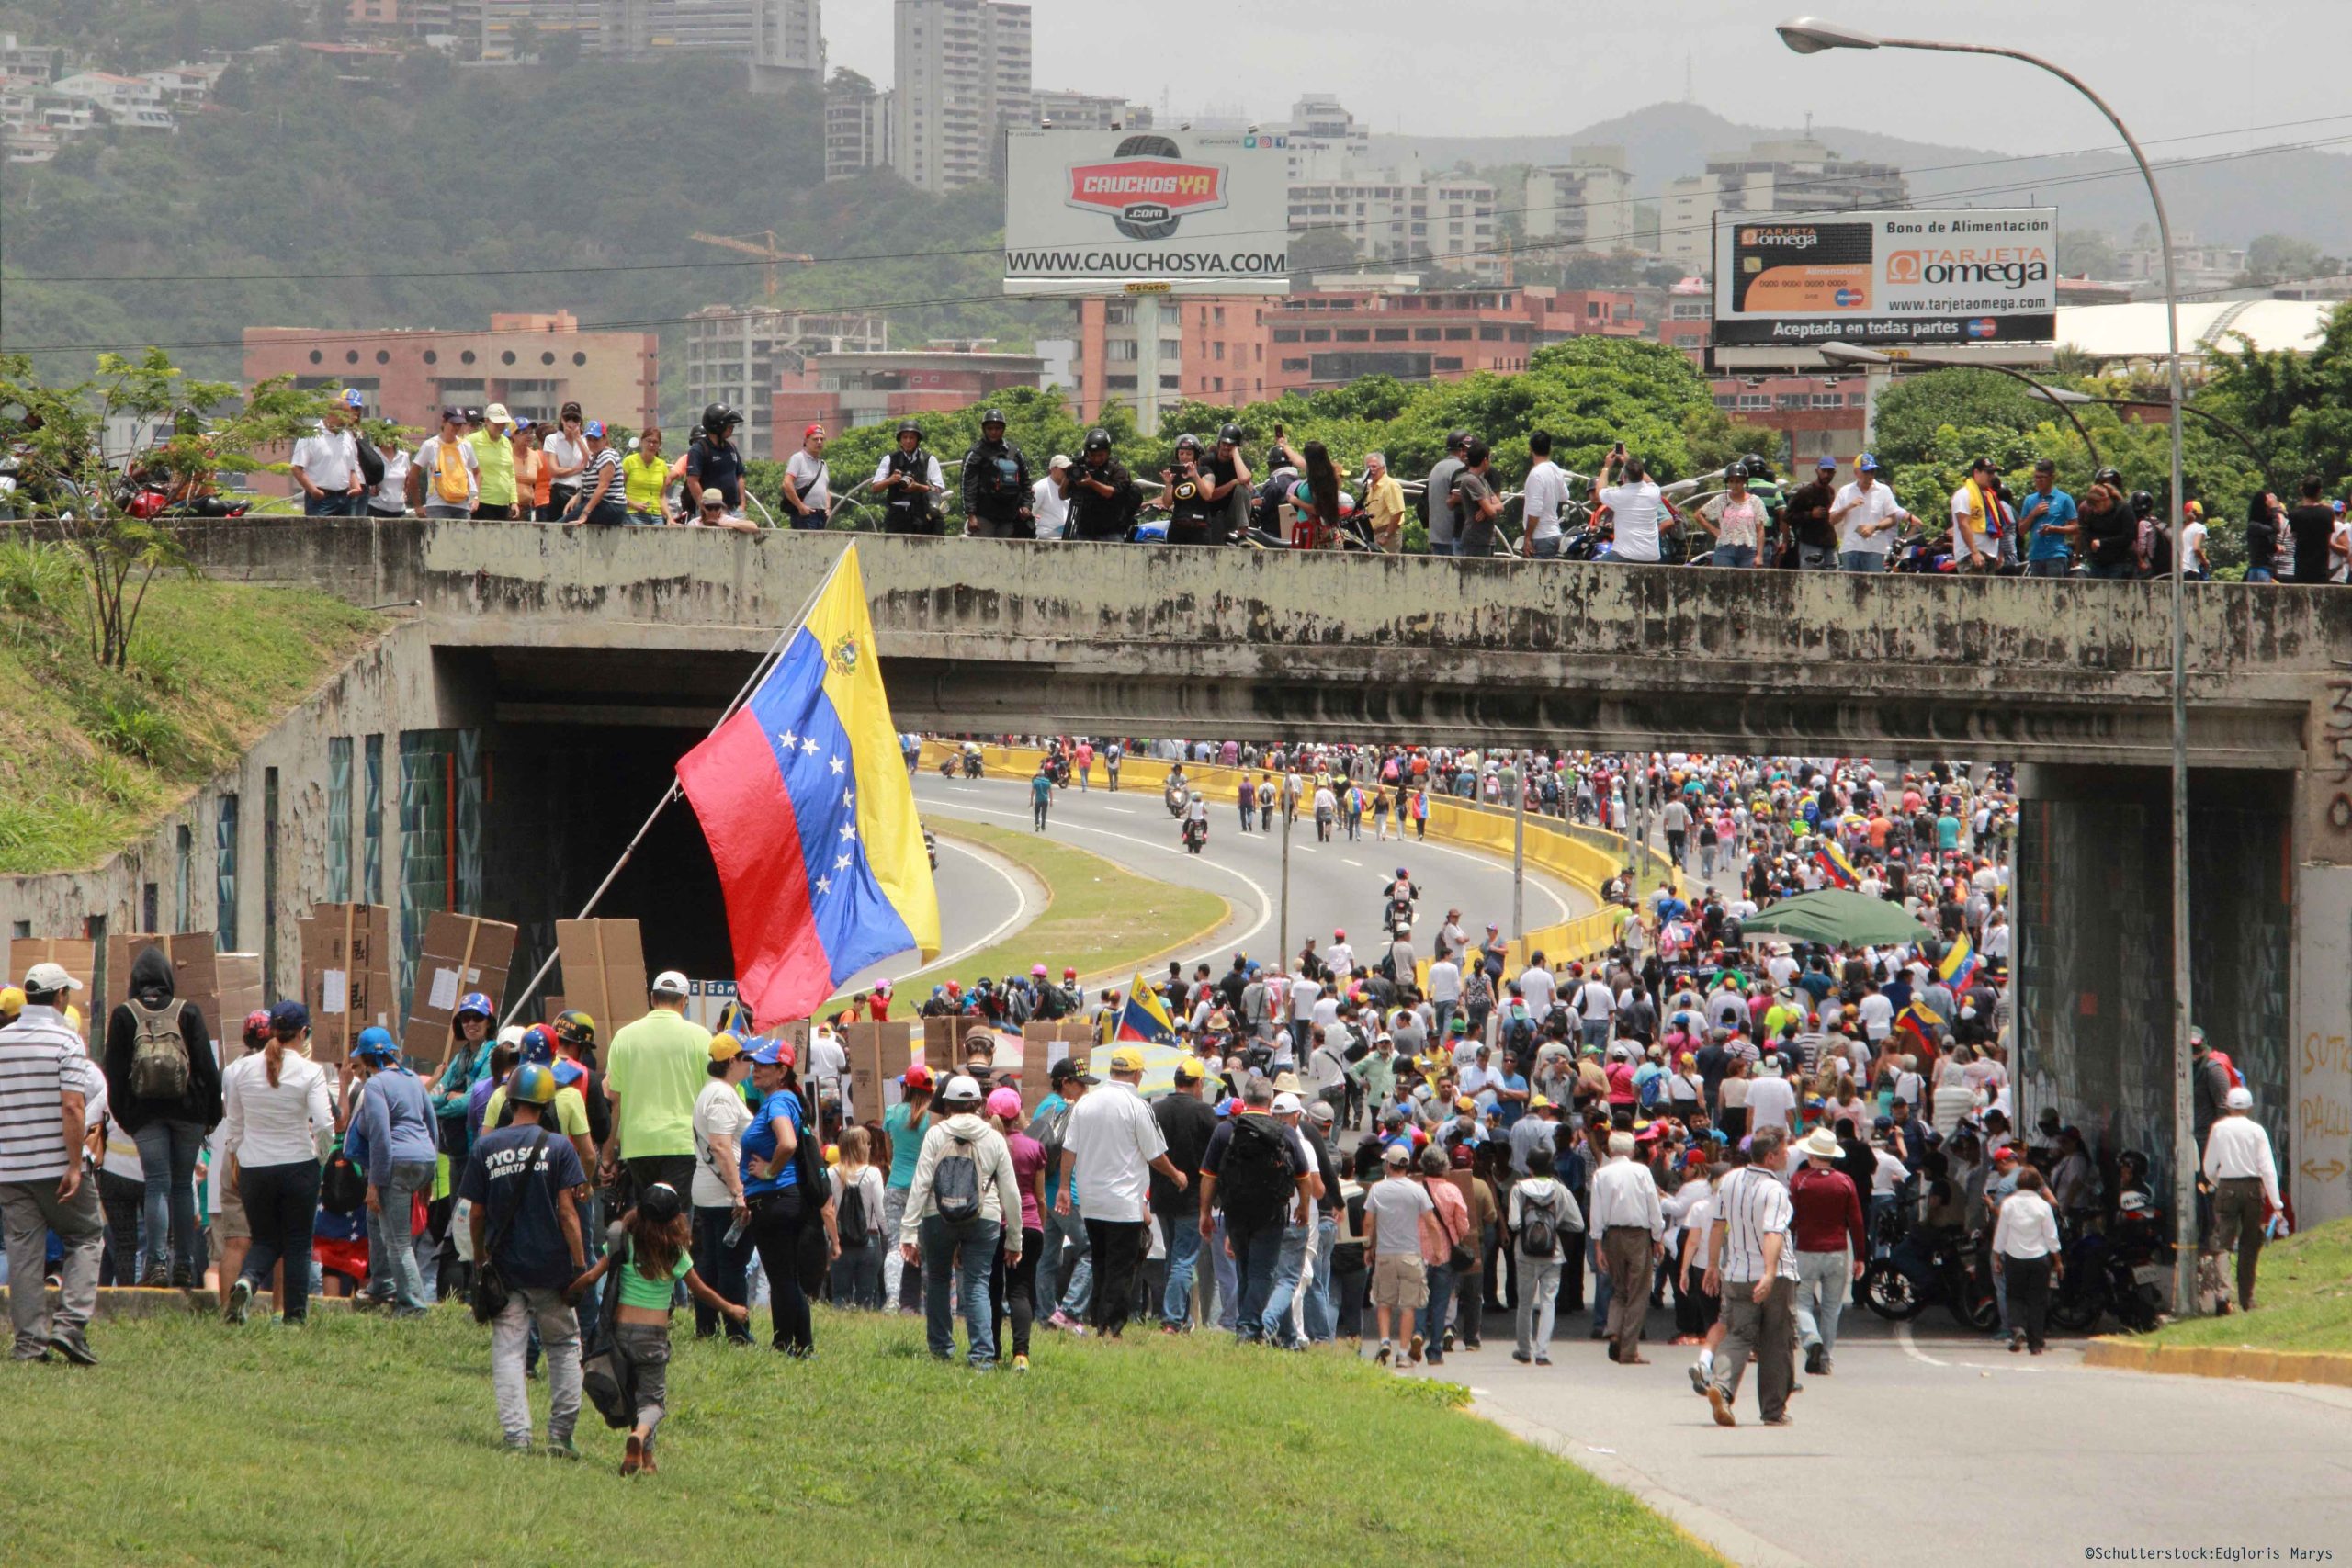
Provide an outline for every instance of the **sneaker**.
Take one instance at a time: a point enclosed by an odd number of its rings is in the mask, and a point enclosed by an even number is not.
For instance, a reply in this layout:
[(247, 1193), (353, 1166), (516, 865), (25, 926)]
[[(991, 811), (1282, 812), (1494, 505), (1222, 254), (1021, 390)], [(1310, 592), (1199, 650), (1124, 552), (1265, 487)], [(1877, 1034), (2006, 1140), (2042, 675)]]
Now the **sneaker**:
[(1709, 1396), (1712, 1384), (1706, 1371), (1699, 1362), (1695, 1361), (1688, 1368), (1689, 1376), (1695, 1393), (1703, 1398)]
[(247, 1322), (249, 1305), (254, 1292), (253, 1280), (241, 1275), (232, 1286), (224, 1311), (224, 1317), (230, 1324), (242, 1325)]
[(1375, 1365), (1387, 1365), (1391, 1360), (1393, 1353), (1393, 1345), (1388, 1341), (1384, 1340), (1379, 1346), (1373, 1359)]
[(150, 1265), (138, 1282), (139, 1288), (149, 1289), (168, 1289), (170, 1285), (170, 1274), (167, 1267), (161, 1264)]
[(1027, 1354), (1016, 1354), (1012, 1359), (1012, 1369), (1016, 1373), (1027, 1373), (1030, 1370), (1030, 1361)]
[(1525, 1351), (1514, 1350), (1511, 1354), (1511, 1359), (1514, 1362), (1524, 1365), (1532, 1363), (1532, 1357)]
[(1827, 1376), (1834, 1374), (1834, 1361), (1832, 1358), (1826, 1354), (1821, 1359), (1821, 1363), (1818, 1369), (1818, 1375)]
[(567, 1436), (560, 1439), (550, 1437), (543, 1446), (541, 1450), (547, 1458), (578, 1462), (583, 1456), (571, 1437)]
[(1443, 1333), (1441, 1351), (1449, 1352), (1456, 1348), (1457, 1341), (1454, 1330), (1449, 1328)]
[(1719, 1427), (1733, 1427), (1737, 1424), (1731, 1404), (1721, 1389), (1710, 1385), (1706, 1392), (1714, 1421)]
[(60, 1328), (52, 1333), (50, 1339), (51, 1348), (61, 1353), (72, 1363), (82, 1366), (95, 1366), (99, 1362), (96, 1354), (79, 1327)]
[(1538, 1367), (1549, 1367), (1554, 1364), (1549, 1355), (1538, 1355), (1534, 1360), (1534, 1365)]
[(643, 1439), (633, 1431), (627, 1439), (624, 1458), (619, 1466), (619, 1473), (624, 1477), (635, 1476), (647, 1468)]
[(502, 1448), (507, 1454), (526, 1456), (532, 1452), (532, 1440), (528, 1434), (505, 1436)]
[(2025, 1348), (2026, 1339), (2024, 1330), (2013, 1330), (2007, 1348), (2012, 1353), (2019, 1353)]
[(1816, 1344), (1806, 1348), (1804, 1364), (1804, 1372), (1809, 1375), (1818, 1375), (1823, 1370), (1823, 1353), (1820, 1346)]
[(1433, 1351), (1426, 1356), (1422, 1364), (1430, 1367), (1436, 1367), (1443, 1365), (1443, 1355), (1442, 1351)]
[(1409, 1338), (1408, 1359), (1409, 1363), (1418, 1365), (1422, 1361), (1425, 1343), (1424, 1337), (1417, 1332)]

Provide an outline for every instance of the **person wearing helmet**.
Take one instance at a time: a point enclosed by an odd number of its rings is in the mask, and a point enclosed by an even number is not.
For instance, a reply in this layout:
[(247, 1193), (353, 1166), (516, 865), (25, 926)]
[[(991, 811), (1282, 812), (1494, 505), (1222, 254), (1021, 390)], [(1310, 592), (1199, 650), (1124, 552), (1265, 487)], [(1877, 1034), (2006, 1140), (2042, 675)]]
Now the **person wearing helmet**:
[(687, 516), (700, 516), (705, 490), (717, 490), (724, 499), (724, 510), (731, 515), (744, 509), (744, 457), (734, 439), (736, 429), (743, 423), (741, 412), (721, 402), (706, 407), (700, 425), (688, 441), (684, 482)]
[(1324, 964), (1336, 976), (1344, 978), (1352, 975), (1356, 967), (1355, 956), (1344, 928), (1334, 928), (1330, 943), (1325, 949), (1322, 957)]
[(997, 1359), (989, 1280), (1001, 1247), (1008, 1272), (1018, 1269), (1022, 1253), (1021, 1201), (1012, 1154), (1003, 1134), (981, 1117), (982, 1091), (977, 1080), (960, 1073), (948, 1079), (939, 1097), (944, 1116), (924, 1133), (896, 1239), (903, 1264), (922, 1268), (927, 1345), (934, 1359), (952, 1360), (955, 1349), (949, 1303), (951, 1278), (956, 1281), (967, 1322), (967, 1359), (975, 1370), (989, 1370)]
[(1169, 510), (1167, 542), (1171, 545), (1205, 545), (1223, 541), (1216, 523), (1219, 508), (1212, 499), (1210, 488), (1200, 468), (1201, 445), (1197, 437), (1186, 433), (1177, 437), (1171, 466), (1161, 470), (1162, 488), (1153, 504)]
[[(505, 1300), (492, 1316), (492, 1376), (500, 1424), (507, 1449), (528, 1452), (532, 1443), (532, 1423), (526, 1375), (526, 1348), (534, 1327), (548, 1360), (550, 1400), (546, 1442), (550, 1454), (577, 1459), (572, 1438), (582, 1396), (580, 1325), (566, 1299), (567, 1287), (588, 1268), (588, 1253), (577, 1207), (567, 1198), (589, 1180), (573, 1146), (544, 1123), (558, 1089), (551, 1070), (532, 1063), (516, 1068), (508, 1084), (514, 1113), (512, 1126), (486, 1131), (458, 1175), (457, 1194), (469, 1203), (471, 1247), (480, 1269), (503, 1284)], [(478, 1298), (477, 1314), (489, 1304)]]
[(461, 1159), (468, 1145), (468, 1114), (474, 1103), (471, 1088), (490, 1075), (490, 1057), (495, 1043), (491, 1035), (496, 1009), (485, 992), (471, 992), (461, 997), (451, 1019), (447, 1062), (431, 1088), (435, 1113), (441, 1122), (441, 1147)]
[(884, 500), (886, 534), (938, 536), (944, 531), (936, 499), (944, 490), (944, 475), (937, 460), (922, 447), (922, 428), (913, 421), (902, 421), (897, 428), (895, 446), (880, 460), (868, 487)]
[(1001, 538), (1034, 537), (1033, 477), (1024, 453), (1006, 437), (1006, 421), (1001, 409), (989, 408), (981, 415), (981, 437), (967, 450), (960, 471), (965, 536)]
[(2079, 514), (2080, 537), (2085, 548), (2085, 574), (2096, 580), (2126, 580), (2137, 575), (2136, 551), (2138, 525), (2131, 513), (2120, 472), (2113, 468), (2101, 468), (2081, 503)]
[(1129, 473), (1113, 456), (1113, 443), (1107, 432), (1099, 428), (1090, 432), (1083, 444), (1081, 464), (1074, 470), (1070, 487), (1073, 537), (1101, 542), (1124, 539), (1139, 502)]
[(1206, 498), (1217, 521), (1211, 533), (1215, 542), (1228, 543), (1240, 536), (1248, 528), (1252, 476), (1242, 449), (1244, 433), (1239, 425), (1229, 422), (1221, 427), (1214, 449), (1200, 467)]
[(390, 1305), (396, 1318), (422, 1317), (432, 1304), (414, 1245), (410, 1218), (417, 1193), (430, 1194), (439, 1154), (435, 1118), (424, 1083), (402, 1063), (400, 1050), (389, 1030), (375, 1025), (361, 1032), (352, 1054), (352, 1066), (360, 1081), (360, 1096), (345, 1153), (359, 1145), (368, 1179), (367, 1218), (369, 1266), (367, 1291), (354, 1298), (354, 1307)]
[(1761, 499), (1750, 491), (1746, 464), (1735, 461), (1724, 473), (1724, 491), (1696, 509), (1692, 515), (1715, 542), (1711, 563), (1716, 567), (1748, 568), (1757, 566), (1763, 542), (1770, 529), (1770, 515)]

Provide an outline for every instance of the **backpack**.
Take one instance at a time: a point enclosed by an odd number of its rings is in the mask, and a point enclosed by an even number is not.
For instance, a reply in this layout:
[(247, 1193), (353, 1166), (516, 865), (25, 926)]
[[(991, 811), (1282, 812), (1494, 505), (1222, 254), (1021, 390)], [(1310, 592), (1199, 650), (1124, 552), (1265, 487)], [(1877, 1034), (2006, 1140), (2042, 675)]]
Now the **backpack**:
[(1217, 1176), (1221, 1206), (1229, 1222), (1252, 1226), (1263, 1225), (1282, 1218), (1295, 1190), (1290, 1164), (1286, 1133), (1270, 1115), (1246, 1114), (1234, 1122), (1230, 1141)]
[(978, 493), (987, 499), (1021, 502), (1028, 501), (1028, 491), (1021, 480), (1023, 462), (1018, 449), (1008, 445), (1000, 455), (983, 455), (977, 446), (967, 460), (967, 464), (977, 461), (980, 471)]
[(136, 1099), (178, 1100), (187, 1097), (190, 1079), (190, 1059), (181, 1023), (183, 1005), (175, 997), (163, 1010), (152, 1010), (134, 999), (128, 1002), (136, 1032), (130, 1072), (130, 1089)]
[(365, 484), (371, 490), (382, 483), (385, 472), (385, 463), (381, 454), (363, 432), (354, 429), (354, 439), (356, 457)]
[(365, 1174), (353, 1165), (338, 1142), (322, 1174), (319, 1205), (330, 1213), (350, 1215), (357, 1213), (365, 1203), (368, 1183)]
[(438, 439), (435, 447), (435, 457), (432, 476), (432, 488), (435, 500), (445, 504), (466, 504), (471, 500), (472, 489), (462, 448), (458, 443)]
[(1652, 1075), (1639, 1084), (1637, 1090), (1638, 1104), (1645, 1111), (1654, 1110), (1660, 1104), (1668, 1075), (1662, 1071)]
[(950, 1135), (948, 1151), (944, 1153), (934, 1168), (933, 1198), (939, 1217), (952, 1224), (978, 1219), (982, 1213), (980, 1179), (975, 1143)]
[(844, 1181), (837, 1208), (837, 1232), (843, 1248), (866, 1246), (869, 1240), (869, 1226), (863, 1192), (863, 1172), (856, 1181)]
[(1522, 1198), (1521, 1211), (1522, 1216), (1519, 1240), (1520, 1250), (1531, 1258), (1546, 1258), (1555, 1257), (1559, 1251), (1558, 1217), (1554, 1199), (1549, 1195), (1540, 1201)]

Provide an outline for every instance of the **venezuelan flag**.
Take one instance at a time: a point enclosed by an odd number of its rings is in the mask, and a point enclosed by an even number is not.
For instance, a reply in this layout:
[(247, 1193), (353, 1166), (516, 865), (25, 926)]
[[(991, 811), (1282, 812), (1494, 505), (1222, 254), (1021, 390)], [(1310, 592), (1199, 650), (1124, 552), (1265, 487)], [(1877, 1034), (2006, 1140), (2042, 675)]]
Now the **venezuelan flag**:
[(1936, 972), (1939, 979), (1955, 993), (1964, 989), (1981, 967), (1982, 963), (1966, 933), (1957, 934), (1948, 946)]
[(1130, 984), (1113, 1036), (1114, 1043), (1171, 1043), (1175, 1036), (1174, 1025), (1161, 1000), (1138, 970)]
[(1833, 839), (1825, 836), (1818, 840), (1813, 858), (1815, 864), (1827, 881), (1839, 889), (1852, 889), (1858, 886), (1859, 876), (1848, 858)]
[(912, 948), (928, 961), (940, 947), (937, 899), (908, 774), (888, 706), (855, 546), (845, 552), (812, 609), (749, 700), (677, 764), (678, 780), (704, 829), (726, 898), (741, 999), (764, 1023), (808, 1017), (854, 970)]
[(1914, 1049), (1925, 1057), (1933, 1057), (1937, 1050), (1934, 1030), (1945, 1021), (1939, 1014), (1915, 998), (1894, 1021), (1894, 1029), (1911, 1042)]

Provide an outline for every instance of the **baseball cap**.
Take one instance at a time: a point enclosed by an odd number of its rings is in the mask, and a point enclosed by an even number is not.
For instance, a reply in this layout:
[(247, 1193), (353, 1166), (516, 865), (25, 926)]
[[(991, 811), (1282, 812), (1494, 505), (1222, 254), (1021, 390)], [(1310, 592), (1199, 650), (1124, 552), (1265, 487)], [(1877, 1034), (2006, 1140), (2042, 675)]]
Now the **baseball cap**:
[(978, 1081), (968, 1075), (957, 1074), (949, 1078), (940, 1097), (944, 1102), (980, 1102), (982, 1096)]
[(1070, 467), (1073, 461), (1065, 454), (1057, 453), (1050, 459), (1048, 465), (1049, 471), (1060, 470)]
[(733, 1033), (721, 1032), (712, 1035), (709, 1047), (709, 1057), (714, 1062), (727, 1062), (732, 1060), (742, 1054), (741, 1043)]
[(809, 436), (826, 433), (826, 427), (820, 423), (813, 423), (805, 427), (803, 434), (804, 441)]
[(1389, 1145), (1385, 1150), (1383, 1156), (1385, 1163), (1394, 1166), (1403, 1166), (1408, 1164), (1411, 1158), (1411, 1153), (1403, 1143), (1396, 1143)]
[(1879, 467), (1873, 455), (1864, 452), (1856, 459), (1855, 466), (1857, 471), (1875, 471)]
[(771, 1039), (749, 1053), (749, 1059), (756, 1065), (790, 1066), (796, 1063), (796, 1055), (792, 1046), (784, 1041)]
[(485, 409), (484, 415), (486, 423), (503, 425), (513, 423), (512, 419), (506, 407), (503, 403), (493, 402)]
[(1144, 1070), (1145, 1063), (1143, 1053), (1139, 1048), (1130, 1045), (1122, 1045), (1114, 1050), (1109, 1060), (1112, 1070), (1122, 1073), (1139, 1073)]
[(446, 423), (463, 423), (465, 415), (463, 408), (454, 405), (445, 405), (440, 412), (440, 419)]
[(644, 1189), (639, 1195), (637, 1206), (650, 1219), (657, 1223), (666, 1223), (683, 1213), (683, 1201), (676, 1189), (669, 1183), (656, 1182)]
[(271, 1026), (274, 1032), (299, 1032), (309, 1028), (311, 1020), (308, 1009), (301, 1001), (288, 998), (280, 1001), (271, 1010)]
[(1328, 1101), (1319, 1099), (1307, 1107), (1306, 1113), (1309, 1119), (1320, 1123), (1328, 1124), (1335, 1122), (1335, 1111)]
[(586, 437), (601, 439), (606, 435), (606, 426), (603, 421), (591, 420), (584, 423), (583, 434)]
[(934, 1076), (926, 1065), (918, 1063), (910, 1066), (902, 1077), (902, 1081), (906, 1089), (912, 1090), (932, 1091), (935, 1087)]
[(397, 1059), (399, 1050), (390, 1032), (381, 1026), (372, 1026), (362, 1031), (354, 1046), (354, 1055), (366, 1059), (379, 1060)]
[(1817, 470), (1833, 470), (1839, 465), (1834, 456), (1825, 455), (1817, 460), (1815, 467)]
[(1205, 1076), (1205, 1066), (1199, 1056), (1188, 1054), (1181, 1058), (1176, 1068), (1176, 1076), (1181, 1078), (1197, 1080)]
[(688, 995), (691, 987), (688, 981), (681, 972), (674, 970), (665, 970), (657, 975), (650, 987), (651, 994), (682, 997)]
[(347, 388), (341, 390), (337, 400), (345, 406), (356, 410), (365, 408), (365, 396), (356, 389)]
[(1295, 1114), (1302, 1112), (1303, 1105), (1297, 1095), (1286, 1092), (1275, 1095), (1271, 1107), (1272, 1112), (1275, 1114)]
[(50, 993), (81, 988), (81, 983), (73, 977), (62, 965), (53, 962), (43, 962), (31, 966), (25, 977), (24, 989), (28, 992)]
[(1001, 1087), (991, 1091), (987, 1100), (986, 1106), (989, 1114), (993, 1117), (1019, 1116), (1023, 1110), (1020, 1091), (1010, 1087)]
[(2249, 1089), (2241, 1086), (2230, 1089), (2225, 1098), (2225, 1108), (2233, 1111), (2252, 1109), (2253, 1097)]
[(724, 509), (726, 499), (724, 495), (715, 485), (703, 490), (700, 502), (701, 509)]
[(1075, 1082), (1089, 1085), (1099, 1084), (1100, 1077), (1082, 1069), (1072, 1060), (1066, 1057), (1053, 1064), (1049, 1070), (1049, 1081), (1054, 1084)]

